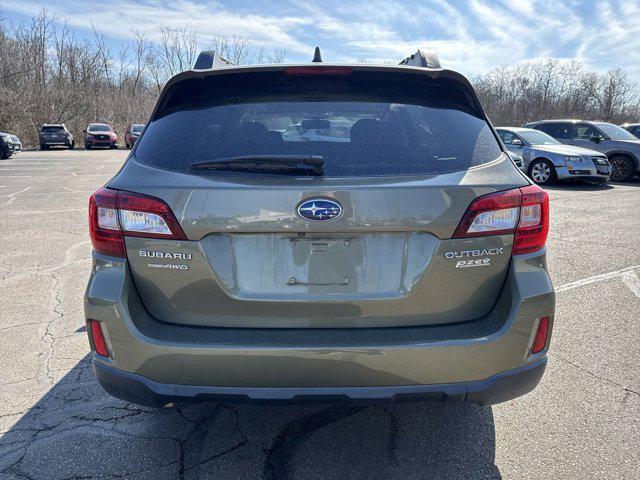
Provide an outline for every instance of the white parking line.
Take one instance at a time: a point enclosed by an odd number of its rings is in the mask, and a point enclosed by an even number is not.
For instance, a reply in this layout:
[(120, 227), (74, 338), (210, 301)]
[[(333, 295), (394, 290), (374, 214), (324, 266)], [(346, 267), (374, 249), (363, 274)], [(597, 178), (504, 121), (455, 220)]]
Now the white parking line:
[(623, 281), (636, 296), (640, 298), (640, 279), (635, 271), (625, 273), (622, 277)]
[(19, 191), (11, 193), (12, 194), (4, 194), (0, 195), (1, 196), (5, 196), (9, 197), (5, 203), (3, 204), (5, 205), (9, 205), (13, 203), (16, 199), (17, 195), (19, 195), (31, 189), (31, 185)]
[(572, 282), (556, 287), (556, 292), (563, 292), (584, 286), (609, 280), (614, 278), (621, 277), (626, 284), (636, 296), (640, 297), (640, 279), (638, 278), (637, 271), (640, 270), (640, 264), (622, 269), (586, 278)]
[(0, 212), (0, 216), (18, 216), (23, 215), (46, 214), (58, 213), (75, 212), (84, 212), (87, 210), (83, 208), (84, 209), (71, 209), (49, 210), (38, 210), (24, 211), (4, 212)]

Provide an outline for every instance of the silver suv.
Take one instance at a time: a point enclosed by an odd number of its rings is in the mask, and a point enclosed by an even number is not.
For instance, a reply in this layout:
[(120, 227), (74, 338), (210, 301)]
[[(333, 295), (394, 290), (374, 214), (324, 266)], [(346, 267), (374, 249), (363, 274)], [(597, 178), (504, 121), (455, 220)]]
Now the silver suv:
[(563, 144), (543, 132), (533, 129), (513, 127), (498, 127), (496, 130), (510, 153), (520, 155), (523, 160), (522, 169), (538, 184), (545, 185), (564, 180), (585, 180), (595, 182), (607, 182), (611, 173), (611, 167), (605, 155), (600, 152)]
[(158, 406), (178, 400), (255, 401), (297, 401), (454, 399), (494, 404), (531, 392), (543, 375), (554, 315), (555, 293), (546, 268), (548, 196), (522, 173), (506, 155), (469, 82), (460, 73), (433, 67), (417, 67), (408, 61), (398, 66), (304, 64), (208, 68), (198, 61), (198, 69), (178, 74), (167, 83), (147, 126), (120, 172), (90, 198), (89, 215), (94, 260), (85, 298), (85, 311), (96, 376), (109, 393), (133, 402)]
[(605, 154), (608, 158), (612, 168), (611, 181), (628, 181), (636, 174), (640, 172), (640, 140), (628, 131), (614, 124), (603, 122), (591, 122), (580, 120), (546, 120), (526, 123), (524, 126), (542, 131), (563, 143), (598, 151)]

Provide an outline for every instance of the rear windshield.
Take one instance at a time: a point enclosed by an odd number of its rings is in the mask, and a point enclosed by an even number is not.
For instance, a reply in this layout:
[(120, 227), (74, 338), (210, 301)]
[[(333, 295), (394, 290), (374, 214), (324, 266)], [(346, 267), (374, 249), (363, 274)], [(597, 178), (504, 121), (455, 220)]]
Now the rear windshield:
[(60, 132), (64, 132), (64, 128), (61, 126), (43, 126), (41, 130), (44, 133), (50, 133), (54, 132), (55, 133)]
[[(262, 79), (251, 77), (253, 81), (221, 79), (190, 80), (178, 85), (163, 102), (155, 119), (150, 123), (134, 154), (140, 162), (165, 169), (187, 172), (190, 164), (237, 156), (256, 155), (315, 155), (324, 157), (326, 177), (416, 175), (459, 171), (494, 160), (501, 154), (500, 148), (486, 121), (468, 105), (468, 100), (453, 87), (417, 80), (404, 75), (350, 76), (346, 78), (288, 78), (278, 72)], [(228, 175), (230, 172), (208, 171), (206, 175)]]
[(144, 129), (144, 125), (133, 125), (131, 129), (132, 132), (135, 133), (140, 133)]

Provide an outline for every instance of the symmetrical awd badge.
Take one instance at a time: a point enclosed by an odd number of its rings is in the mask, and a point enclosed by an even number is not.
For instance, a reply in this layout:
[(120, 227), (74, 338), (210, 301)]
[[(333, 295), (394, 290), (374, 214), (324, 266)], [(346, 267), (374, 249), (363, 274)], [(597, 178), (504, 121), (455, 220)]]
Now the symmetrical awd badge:
[(298, 205), (297, 212), (299, 216), (309, 221), (321, 221), (332, 220), (338, 217), (342, 214), (342, 206), (337, 202), (332, 200), (320, 198), (316, 198), (307, 200)]

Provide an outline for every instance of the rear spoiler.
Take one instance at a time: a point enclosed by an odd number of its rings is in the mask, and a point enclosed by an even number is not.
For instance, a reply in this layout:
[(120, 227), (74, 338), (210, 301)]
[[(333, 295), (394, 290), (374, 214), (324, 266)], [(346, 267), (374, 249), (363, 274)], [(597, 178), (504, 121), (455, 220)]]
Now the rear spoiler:
[[(282, 72), (285, 68), (296, 67), (307, 67), (313, 64), (322, 69), (322, 55), (317, 47), (312, 64), (306, 63), (287, 64), (251, 65), (237, 65), (213, 51), (204, 51), (200, 53), (193, 69), (179, 73), (167, 81), (159, 97), (149, 121), (154, 120), (164, 107), (172, 89), (179, 83), (190, 80), (199, 80), (218, 75), (242, 75), (254, 72)], [(413, 54), (396, 65), (346, 64), (340, 64), (354, 71), (373, 70), (408, 73), (412, 70), (415, 75), (425, 75), (433, 79), (439, 79), (456, 83), (462, 93), (466, 97), (471, 108), (486, 120), (486, 115), (469, 80), (460, 73), (450, 70), (441, 68), (439, 60), (435, 52), (424, 50), (418, 50)]]

